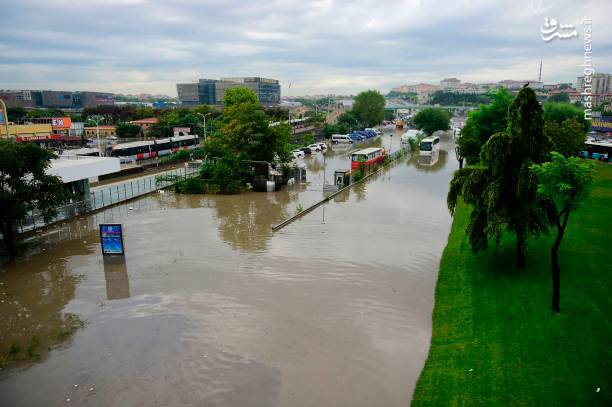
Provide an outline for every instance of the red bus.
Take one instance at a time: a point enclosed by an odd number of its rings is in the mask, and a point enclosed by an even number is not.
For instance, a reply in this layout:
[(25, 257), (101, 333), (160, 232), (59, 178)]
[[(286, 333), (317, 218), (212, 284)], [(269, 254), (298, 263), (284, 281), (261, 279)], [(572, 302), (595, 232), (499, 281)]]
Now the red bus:
[(351, 154), (351, 168), (355, 170), (359, 169), (364, 166), (369, 166), (383, 162), (385, 156), (383, 148), (377, 148), (373, 147), (356, 151)]

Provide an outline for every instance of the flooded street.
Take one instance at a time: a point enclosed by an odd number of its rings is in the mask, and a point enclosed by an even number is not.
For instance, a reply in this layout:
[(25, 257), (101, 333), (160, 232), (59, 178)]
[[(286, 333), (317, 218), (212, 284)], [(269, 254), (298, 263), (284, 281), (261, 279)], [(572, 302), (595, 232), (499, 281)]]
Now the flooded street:
[[(271, 227), (322, 198), (323, 175), (331, 183), (334, 170), (350, 168), (347, 147), (305, 158), (310, 185), (298, 184), (278, 193), (245, 193), (237, 196), (160, 193), (74, 221), (33, 240), (22, 258), (0, 268), (0, 355), (12, 364), (0, 372), (0, 406), (184, 406), (407, 406), (429, 348), (434, 291), (439, 262), (452, 222), (446, 206), (447, 185), (457, 165), (450, 136), (443, 136), (438, 159), (432, 165), (413, 153), (274, 234)], [(125, 262), (102, 260), (97, 224), (101, 222), (122, 222), (126, 249)], [(399, 149), (401, 131), (364, 143)]]

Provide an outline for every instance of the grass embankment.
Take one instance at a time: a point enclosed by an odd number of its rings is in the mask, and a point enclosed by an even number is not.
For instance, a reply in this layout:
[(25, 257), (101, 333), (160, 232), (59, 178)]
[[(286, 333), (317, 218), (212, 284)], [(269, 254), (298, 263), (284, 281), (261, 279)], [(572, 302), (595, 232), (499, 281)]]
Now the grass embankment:
[(610, 292), (612, 288), (612, 266), (610, 254), (612, 250), (612, 167), (598, 164), (594, 188), (584, 206), (570, 216), (567, 232), (560, 250), (561, 280), (561, 313), (557, 316), (550, 311), (551, 283), (549, 254), (552, 235), (529, 239), (528, 269), (516, 270), (513, 238), (506, 236), (500, 248), (493, 245), (488, 252), (473, 254), (464, 231), (470, 211), (464, 204), (458, 207), (447, 246), (442, 257), (436, 292), (436, 303), (433, 315), (433, 334), (430, 353), (414, 394), (413, 405), (562, 405), (573, 406), (612, 405), (612, 306)]

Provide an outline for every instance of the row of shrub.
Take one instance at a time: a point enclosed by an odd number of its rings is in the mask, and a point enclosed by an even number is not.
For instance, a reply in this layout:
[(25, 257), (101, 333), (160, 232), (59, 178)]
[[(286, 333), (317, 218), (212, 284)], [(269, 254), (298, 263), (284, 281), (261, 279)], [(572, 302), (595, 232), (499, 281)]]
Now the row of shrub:
[(174, 192), (186, 194), (201, 194), (205, 193), (214, 194), (218, 193), (225, 194), (239, 194), (243, 189), (243, 184), (234, 180), (212, 180), (195, 177), (193, 178), (188, 178), (177, 182), (174, 186)]

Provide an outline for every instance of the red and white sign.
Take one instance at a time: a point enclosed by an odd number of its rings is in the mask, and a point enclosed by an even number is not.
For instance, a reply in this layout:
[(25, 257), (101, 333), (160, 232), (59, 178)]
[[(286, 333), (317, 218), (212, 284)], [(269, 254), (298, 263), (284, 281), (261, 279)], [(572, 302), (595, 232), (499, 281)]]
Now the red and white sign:
[(69, 129), (71, 126), (71, 118), (69, 117), (56, 117), (51, 119), (51, 122), (52, 128), (57, 129)]

